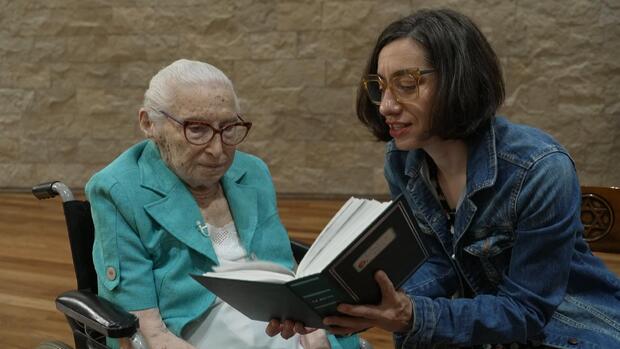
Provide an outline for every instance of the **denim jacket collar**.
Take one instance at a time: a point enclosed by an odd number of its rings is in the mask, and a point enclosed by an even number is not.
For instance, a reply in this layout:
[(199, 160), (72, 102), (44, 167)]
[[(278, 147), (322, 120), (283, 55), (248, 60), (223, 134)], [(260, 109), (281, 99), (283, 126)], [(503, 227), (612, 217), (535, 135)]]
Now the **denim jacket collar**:
[[(466, 189), (466, 197), (468, 198), (480, 190), (491, 186), (495, 183), (497, 176), (497, 157), (495, 133), (493, 127), (494, 119), (485, 130), (481, 132), (479, 136), (475, 137), (468, 142), (467, 178)], [(409, 178), (414, 178), (420, 175), (420, 172), (425, 161), (425, 152), (421, 149), (416, 149), (406, 153), (404, 172)], [(390, 141), (387, 146), (387, 152), (396, 152), (401, 151), (396, 148), (394, 141)]]
[(495, 120), (493, 120), (486, 129), (477, 137), (468, 142), (467, 180), (466, 189), (466, 196), (470, 197), (477, 192), (482, 189), (490, 187), (495, 184), (498, 169), (497, 162), (496, 137), (493, 125)]
[(452, 254), (462, 237), (464, 232), (468, 229), (477, 210), (477, 206), (472, 199), (473, 195), (483, 189), (493, 186), (496, 182), (498, 169), (497, 163), (496, 136), (494, 129), (495, 119), (482, 132), (468, 141), (467, 179), (464, 198), (459, 207), (454, 224), (454, 236), (443, 232), (449, 232), (448, 223), (439, 205), (429, 205), (428, 203), (434, 197), (421, 173), (422, 168), (426, 162), (425, 153), (422, 149), (418, 149), (410, 151), (399, 151), (392, 140), (387, 147), (387, 153), (396, 152), (404, 165), (403, 169), (406, 176), (409, 177), (407, 189), (411, 194), (412, 206), (417, 213), (421, 215), (438, 237), (448, 255)]

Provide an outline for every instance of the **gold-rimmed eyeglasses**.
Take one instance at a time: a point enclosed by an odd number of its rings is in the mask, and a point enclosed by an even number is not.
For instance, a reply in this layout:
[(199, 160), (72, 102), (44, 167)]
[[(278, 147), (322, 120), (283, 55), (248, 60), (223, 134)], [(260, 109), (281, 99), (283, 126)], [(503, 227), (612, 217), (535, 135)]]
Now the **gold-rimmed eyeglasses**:
[(421, 77), (426, 74), (435, 72), (435, 69), (431, 68), (424, 69), (420, 68), (410, 68), (394, 72), (388, 80), (377, 74), (370, 74), (362, 79), (363, 86), (371, 102), (380, 106), (385, 91), (389, 89), (398, 103), (407, 103), (419, 97), (419, 89)]
[(214, 138), (216, 134), (220, 134), (222, 143), (226, 145), (232, 146), (240, 144), (246, 137), (253, 123), (244, 120), (238, 113), (236, 116), (240, 121), (229, 124), (221, 128), (217, 128), (204, 121), (190, 120), (181, 121), (163, 110), (159, 110), (159, 112), (182, 127), (184, 132), (184, 135), (188, 143), (195, 145), (204, 145), (208, 143)]

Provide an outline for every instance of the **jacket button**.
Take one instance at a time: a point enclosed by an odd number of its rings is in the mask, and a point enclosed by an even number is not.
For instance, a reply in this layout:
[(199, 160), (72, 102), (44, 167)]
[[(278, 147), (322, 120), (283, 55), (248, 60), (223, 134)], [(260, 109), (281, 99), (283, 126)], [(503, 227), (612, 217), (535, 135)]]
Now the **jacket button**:
[(572, 345), (576, 345), (578, 344), (578, 340), (575, 338), (569, 338), (567, 342), (568, 342), (568, 344)]
[(111, 267), (108, 267), (106, 270), (106, 275), (109, 280), (115, 280), (116, 276), (116, 272), (115, 268)]

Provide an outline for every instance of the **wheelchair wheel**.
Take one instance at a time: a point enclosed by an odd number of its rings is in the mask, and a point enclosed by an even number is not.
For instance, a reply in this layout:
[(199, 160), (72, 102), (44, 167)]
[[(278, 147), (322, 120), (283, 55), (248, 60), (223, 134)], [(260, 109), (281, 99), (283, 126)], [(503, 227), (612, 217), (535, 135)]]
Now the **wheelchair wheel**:
[(49, 341), (41, 343), (34, 349), (73, 349), (72, 347), (61, 341)]

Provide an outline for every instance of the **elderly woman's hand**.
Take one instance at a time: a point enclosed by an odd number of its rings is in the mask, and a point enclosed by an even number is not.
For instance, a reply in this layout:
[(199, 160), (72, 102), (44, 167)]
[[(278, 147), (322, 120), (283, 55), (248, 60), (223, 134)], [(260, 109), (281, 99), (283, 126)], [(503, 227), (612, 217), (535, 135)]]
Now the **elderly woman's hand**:
[(281, 334), (282, 338), (288, 339), (297, 333), (303, 335), (311, 333), (317, 330), (316, 328), (305, 327), (303, 323), (299, 322), (295, 322), (291, 320), (286, 320), (283, 322), (281, 322), (277, 319), (273, 319), (268, 323), (265, 333), (271, 337)]
[(335, 334), (341, 335), (345, 335), (358, 332), (373, 327), (378, 327), (391, 332), (407, 332), (411, 327), (414, 318), (412, 301), (407, 295), (400, 291), (396, 291), (393, 285), (387, 276), (383, 271), (378, 271), (375, 275), (375, 279), (379, 285), (382, 294), (382, 298), (379, 305), (357, 305), (342, 304), (337, 307), (338, 311), (349, 316), (332, 316), (324, 318), (324, 324), (330, 326), (329, 331)]
[[(195, 347), (182, 339), (178, 337), (168, 330), (162, 319), (158, 308), (150, 308), (144, 310), (130, 312), (139, 318), (140, 325), (140, 329), (150, 349), (164, 349), (168, 348), (183, 349), (196, 349)], [(128, 339), (120, 340), (120, 349), (129, 349), (134, 348)]]
[(297, 333), (301, 335), (300, 340), (303, 348), (310, 349), (327, 349), (331, 348), (325, 331), (314, 328), (305, 327), (303, 323), (286, 320), (282, 323), (276, 319), (272, 319), (268, 324), (266, 330), (267, 334), (272, 337), (280, 333), (284, 339), (289, 339)]

